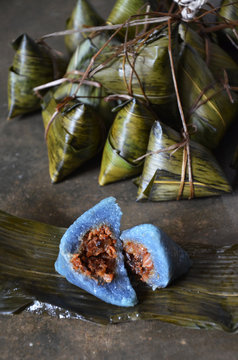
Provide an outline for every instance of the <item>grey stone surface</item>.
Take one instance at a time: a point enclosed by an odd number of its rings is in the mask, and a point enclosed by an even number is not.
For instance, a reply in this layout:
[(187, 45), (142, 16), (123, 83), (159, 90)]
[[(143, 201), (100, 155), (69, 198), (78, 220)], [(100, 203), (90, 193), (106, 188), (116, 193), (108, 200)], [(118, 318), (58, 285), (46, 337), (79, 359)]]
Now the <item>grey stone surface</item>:
[[(0, 199), (1, 209), (17, 216), (34, 219), (54, 225), (69, 226), (76, 217), (103, 198), (112, 195), (116, 197), (123, 211), (122, 229), (148, 222), (159, 226), (181, 245), (185, 242), (197, 242), (222, 245), (238, 242), (238, 224), (237, 220), (238, 204), (237, 182), (234, 171), (230, 170), (224, 155), (222, 159), (224, 167), (236, 188), (232, 194), (219, 198), (212, 198), (190, 201), (162, 203), (135, 203), (136, 189), (130, 180), (102, 187), (97, 184), (99, 169), (100, 157), (84, 166), (81, 170), (63, 182), (53, 186), (49, 180), (47, 152), (44, 139), (42, 122), (40, 113), (36, 113), (7, 122), (7, 72), (12, 60), (13, 52), (9, 43), (24, 31), (36, 39), (44, 34), (63, 29), (65, 21), (74, 6), (74, 0), (43, 0), (39, 1), (25, 0), (1, 0), (0, 17), (1, 34), (0, 39), (1, 52), (0, 61), (0, 157)], [(192, 330), (156, 321), (145, 321), (104, 327), (74, 319), (61, 319), (44, 315), (37, 315), (24, 312), (16, 316), (0, 316), (0, 358), (5, 360), (52, 359), (138, 359), (199, 359), (203, 360), (218, 359), (237, 360), (238, 346), (238, 336), (218, 331)], [(95, 0), (93, 3), (104, 17), (109, 13), (113, 0)], [(49, 42), (64, 50), (62, 39), (53, 39)]]

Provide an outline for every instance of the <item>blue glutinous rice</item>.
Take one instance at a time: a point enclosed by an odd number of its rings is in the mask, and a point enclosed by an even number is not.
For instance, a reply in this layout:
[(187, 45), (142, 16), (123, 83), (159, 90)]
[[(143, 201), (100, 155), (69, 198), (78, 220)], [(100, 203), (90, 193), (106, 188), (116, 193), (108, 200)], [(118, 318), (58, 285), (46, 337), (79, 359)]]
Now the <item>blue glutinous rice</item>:
[(191, 265), (191, 264), (188, 254), (177, 244), (168, 237), (162, 230), (151, 224), (142, 224), (122, 232), (121, 237), (127, 263), (133, 272), (143, 281), (152, 287), (153, 289), (166, 287), (169, 283), (187, 272)]
[(122, 213), (114, 198), (110, 197), (103, 200), (79, 217), (67, 230), (61, 240), (59, 254), (54, 269), (71, 283), (81, 288), (106, 302), (119, 306), (134, 306), (137, 302), (136, 294), (130, 283), (124, 264), (124, 260), (122, 252), (122, 246), (120, 238), (120, 222)]

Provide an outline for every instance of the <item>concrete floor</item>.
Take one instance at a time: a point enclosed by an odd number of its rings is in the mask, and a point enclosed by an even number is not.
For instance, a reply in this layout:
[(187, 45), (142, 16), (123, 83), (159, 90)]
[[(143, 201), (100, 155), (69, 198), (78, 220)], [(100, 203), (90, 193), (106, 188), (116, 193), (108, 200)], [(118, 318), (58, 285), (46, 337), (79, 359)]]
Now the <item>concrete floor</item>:
[[(0, 152), (1, 156), (0, 171), (0, 199), (1, 209), (17, 216), (34, 219), (54, 225), (67, 226), (83, 212), (103, 198), (112, 195), (116, 197), (123, 211), (122, 229), (141, 223), (149, 222), (159, 226), (179, 243), (194, 242), (223, 245), (237, 242), (238, 234), (238, 197), (236, 173), (227, 167), (226, 150), (221, 158), (223, 165), (234, 186), (234, 193), (227, 196), (190, 201), (162, 203), (135, 203), (136, 189), (130, 180), (104, 187), (98, 187), (97, 180), (100, 158), (96, 159), (85, 166), (75, 175), (56, 185), (52, 185), (49, 181), (47, 152), (44, 140), (42, 122), (40, 112), (7, 122), (7, 72), (12, 60), (13, 52), (9, 43), (23, 32), (28, 32), (34, 39), (44, 34), (63, 29), (65, 21), (74, 6), (74, 0), (42, 0), (37, 2), (30, 0), (1, 0), (0, 25), (1, 29), (0, 44), (1, 51), (0, 62), (0, 84), (1, 88), (0, 109)], [(38, 315), (24, 312), (16, 316), (0, 316), (0, 358), (5, 360), (52, 359), (116, 359), (184, 359), (223, 359), (236, 360), (238, 352), (238, 336), (218, 331), (192, 330), (156, 321), (144, 321), (103, 327), (73, 319), (60, 319), (46, 315)], [(115, 0), (95, 0), (94, 4), (105, 18)], [(53, 44), (63, 49), (62, 39), (56, 39)]]

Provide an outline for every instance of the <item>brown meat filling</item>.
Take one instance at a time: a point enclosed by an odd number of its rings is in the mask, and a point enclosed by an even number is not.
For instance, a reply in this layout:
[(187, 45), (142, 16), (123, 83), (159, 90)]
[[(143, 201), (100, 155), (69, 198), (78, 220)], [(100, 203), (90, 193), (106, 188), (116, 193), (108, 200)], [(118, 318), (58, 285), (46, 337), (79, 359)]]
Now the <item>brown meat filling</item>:
[(142, 281), (147, 282), (150, 276), (152, 275), (154, 267), (151, 257), (147, 249), (141, 244), (136, 243), (128, 241), (128, 242), (124, 243), (124, 250), (126, 257), (127, 263), (130, 267), (133, 273), (137, 274)]
[(110, 283), (114, 279), (115, 273), (116, 261), (117, 255), (115, 247), (116, 241), (113, 237), (111, 231), (108, 226), (102, 225), (100, 228), (91, 230), (86, 233), (83, 238), (79, 248), (78, 253), (74, 254), (71, 260), (74, 270), (79, 271), (101, 283)]

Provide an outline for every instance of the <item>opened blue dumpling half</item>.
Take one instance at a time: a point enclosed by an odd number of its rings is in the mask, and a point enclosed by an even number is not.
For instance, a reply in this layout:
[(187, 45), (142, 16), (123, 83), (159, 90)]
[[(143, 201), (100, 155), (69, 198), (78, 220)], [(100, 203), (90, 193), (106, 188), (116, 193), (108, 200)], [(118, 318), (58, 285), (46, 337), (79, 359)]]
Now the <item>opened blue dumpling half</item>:
[(191, 264), (188, 254), (177, 244), (168, 237), (162, 230), (151, 224), (141, 224), (130, 229), (123, 231), (121, 235), (126, 261), (132, 272), (142, 281), (151, 286), (154, 290), (157, 288), (163, 288), (170, 284), (174, 280), (187, 272), (191, 265)]
[(79, 217), (67, 230), (61, 240), (59, 254), (55, 264), (56, 271), (67, 279), (71, 283), (83, 289), (104, 301), (115, 305), (128, 307), (133, 306), (137, 303), (137, 299), (136, 294), (130, 283), (124, 264), (124, 259), (122, 253), (122, 246), (120, 238), (120, 223), (122, 212), (116, 202), (116, 198), (110, 197), (103, 200)]

